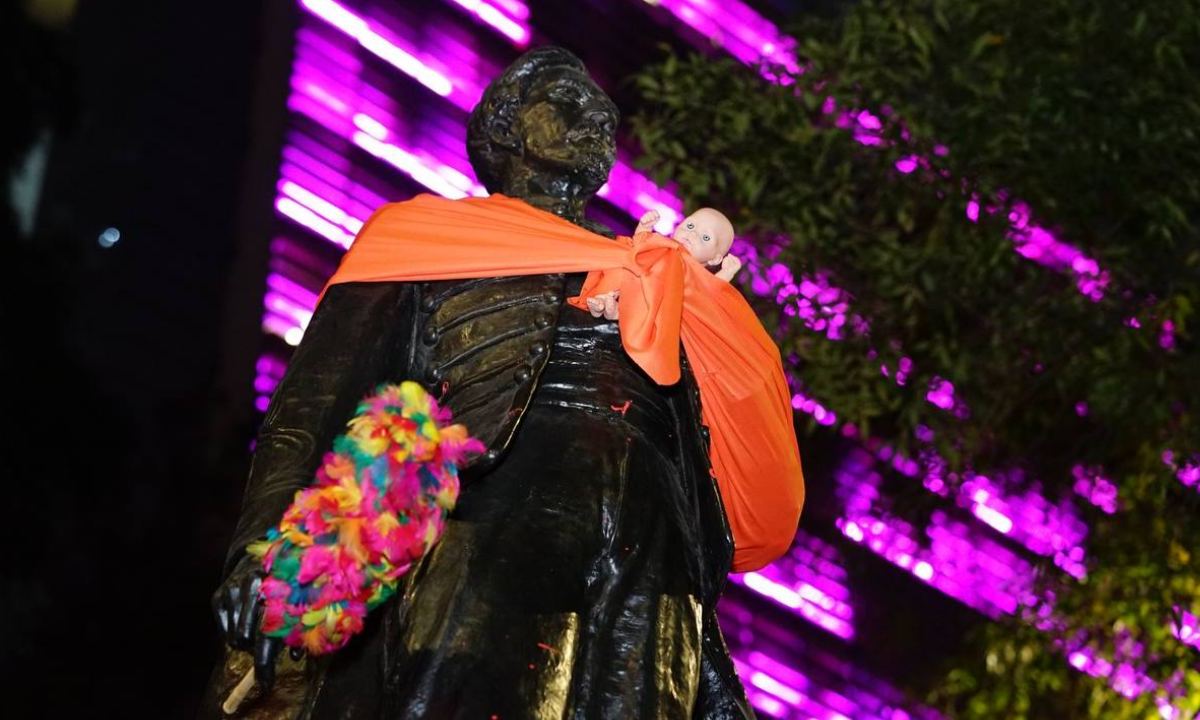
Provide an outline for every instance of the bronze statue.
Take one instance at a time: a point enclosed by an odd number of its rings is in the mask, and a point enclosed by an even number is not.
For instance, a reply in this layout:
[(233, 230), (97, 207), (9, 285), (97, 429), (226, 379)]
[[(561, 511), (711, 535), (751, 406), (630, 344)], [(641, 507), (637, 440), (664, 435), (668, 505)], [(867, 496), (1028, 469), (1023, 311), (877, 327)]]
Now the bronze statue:
[[(227, 578), (214, 596), (215, 611), (231, 650), (212, 678), (202, 717), (220, 717), (223, 696), (254, 659), (261, 685), (239, 712), (240, 717), (319, 718), (752, 718), (715, 619), (715, 605), (731, 565), (732, 543), (715, 481), (709, 474), (707, 432), (700, 424), (699, 394), (686, 362), (682, 381), (671, 387), (656, 386), (624, 353), (615, 323), (563, 304), (581, 286), (583, 275), (552, 274), (418, 283), (353, 283), (331, 286), (314, 316), (265, 417), (227, 567)], [(415, 378), (441, 399), (489, 450), (465, 470), (462, 494), (439, 545), (404, 578), (395, 598), (372, 615), (362, 635), (337, 654), (315, 658), (278, 657), (278, 642), (258, 635), (257, 587), (262, 571), (244, 547), (276, 523), (297, 489), (311, 482), (319, 461), (362, 397), (381, 382)], [(468, 147), (477, 175), (489, 191), (505, 193), (610, 237), (611, 232), (584, 219), (586, 205), (605, 181), (614, 161), (617, 109), (570, 52), (549, 46), (524, 54), (490, 85), (469, 120)]]

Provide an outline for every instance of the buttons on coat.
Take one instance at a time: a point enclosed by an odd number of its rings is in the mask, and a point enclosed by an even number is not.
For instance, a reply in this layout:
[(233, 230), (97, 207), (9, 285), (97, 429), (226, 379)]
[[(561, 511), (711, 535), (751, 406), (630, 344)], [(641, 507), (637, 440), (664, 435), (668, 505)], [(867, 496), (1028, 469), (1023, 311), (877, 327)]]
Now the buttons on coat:
[(420, 302), (421, 309), (426, 312), (431, 312), (436, 309), (437, 305), (436, 301), (433, 295), (425, 295)]
[(444, 371), (438, 367), (431, 367), (428, 372), (428, 378), (431, 383), (438, 383), (444, 378)]
[(557, 292), (549, 291), (545, 293), (544, 292), (543, 297), (547, 303), (556, 304), (561, 301), (561, 297)]
[(437, 327), (430, 325), (432, 326), (427, 327), (422, 334), (422, 340), (425, 345), (431, 346), (436, 344), (439, 338), (439, 333)]
[(525, 382), (529, 380), (532, 375), (531, 368), (525, 365), (522, 365), (515, 370), (513, 374), (514, 379), (518, 382)]
[(545, 342), (537, 341), (530, 346), (528, 351), (530, 356), (535, 357), (539, 357), (547, 351), (547, 346)]
[(555, 319), (553, 315), (545, 314), (536, 318), (534, 322), (535, 326), (539, 329), (545, 329), (551, 326)]
[(494, 463), (498, 458), (500, 454), (498, 450), (494, 449), (488, 449), (481, 457), (482, 461), (487, 464)]

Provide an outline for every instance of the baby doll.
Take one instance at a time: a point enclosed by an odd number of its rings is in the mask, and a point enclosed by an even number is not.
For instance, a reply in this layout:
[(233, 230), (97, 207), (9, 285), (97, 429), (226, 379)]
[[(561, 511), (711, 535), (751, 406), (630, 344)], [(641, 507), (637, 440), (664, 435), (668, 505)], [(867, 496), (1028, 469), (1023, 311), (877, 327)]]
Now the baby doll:
[[(693, 259), (705, 266), (719, 278), (727, 282), (731, 281), (741, 267), (741, 260), (728, 253), (735, 234), (732, 225), (725, 215), (714, 209), (705, 207), (697, 210), (680, 222), (672, 234), (672, 238), (686, 247)], [(619, 293), (613, 292), (587, 299), (587, 304), (592, 315), (612, 320), (617, 318)], [(660, 217), (656, 210), (648, 210), (642, 217), (633, 234), (651, 230)]]

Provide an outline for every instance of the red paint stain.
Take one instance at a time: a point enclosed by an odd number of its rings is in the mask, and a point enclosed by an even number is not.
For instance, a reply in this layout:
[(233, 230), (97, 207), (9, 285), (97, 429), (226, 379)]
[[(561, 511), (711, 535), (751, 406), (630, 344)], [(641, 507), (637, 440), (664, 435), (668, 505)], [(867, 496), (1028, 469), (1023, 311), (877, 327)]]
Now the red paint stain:
[(612, 410), (618, 412), (624, 417), (632, 403), (632, 400), (627, 400), (622, 404), (618, 405), (614, 404), (610, 406)]

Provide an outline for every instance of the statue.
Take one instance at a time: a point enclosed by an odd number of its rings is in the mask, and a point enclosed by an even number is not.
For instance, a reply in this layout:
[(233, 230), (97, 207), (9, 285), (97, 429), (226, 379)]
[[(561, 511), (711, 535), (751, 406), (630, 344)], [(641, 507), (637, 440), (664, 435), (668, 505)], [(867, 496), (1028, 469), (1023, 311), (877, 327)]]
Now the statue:
[[(239, 717), (306, 718), (512, 718), (753, 717), (717, 624), (714, 609), (734, 555), (730, 530), (710, 467), (696, 384), (684, 357), (681, 382), (665, 387), (652, 382), (623, 352), (616, 324), (564, 304), (584, 282), (581, 273), (420, 282), (352, 282), (329, 287), (271, 403), (257, 445), (243, 507), (214, 607), (231, 651), (213, 676), (201, 717), (222, 717), (220, 701), (254, 659), (261, 686), (239, 711)], [(369, 618), (362, 636), (330, 656), (293, 658), (258, 633), (257, 585), (263, 573), (244, 548), (276, 523), (297, 489), (309, 483), (322, 456), (362, 397), (381, 382), (415, 379), (437, 396), (489, 449), (464, 471), (463, 491), (440, 543), (403, 580), (395, 598)], [(615, 158), (616, 105), (591, 81), (578, 57), (548, 46), (524, 54), (490, 85), (469, 119), (468, 150), (477, 175), (489, 191), (514, 197), (610, 238), (611, 232), (584, 219), (586, 205), (606, 180)]]

